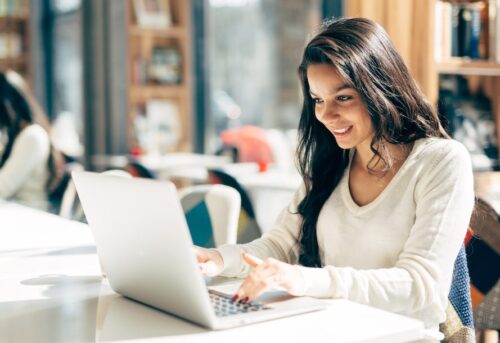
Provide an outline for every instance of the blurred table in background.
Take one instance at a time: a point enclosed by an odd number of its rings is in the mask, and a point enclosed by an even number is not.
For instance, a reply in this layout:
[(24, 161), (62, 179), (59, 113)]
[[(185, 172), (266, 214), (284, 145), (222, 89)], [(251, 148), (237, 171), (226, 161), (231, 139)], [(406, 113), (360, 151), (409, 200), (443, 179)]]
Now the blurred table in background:
[(488, 203), (496, 210), (497, 214), (500, 214), (500, 172), (479, 172), (474, 174), (474, 181), (475, 193), (477, 197), (479, 197)]
[[(191, 153), (171, 153), (162, 155), (148, 155), (133, 157), (131, 158), (140, 163), (145, 167), (153, 172), (161, 179), (167, 179), (178, 178), (190, 180), (198, 182), (204, 182), (207, 178), (206, 170), (209, 168), (218, 168), (230, 163), (231, 161), (228, 156), (222, 156)], [(97, 168), (103, 170), (113, 168), (126, 168), (126, 167), (131, 157), (121, 155), (94, 155), (92, 159), (92, 164)]]

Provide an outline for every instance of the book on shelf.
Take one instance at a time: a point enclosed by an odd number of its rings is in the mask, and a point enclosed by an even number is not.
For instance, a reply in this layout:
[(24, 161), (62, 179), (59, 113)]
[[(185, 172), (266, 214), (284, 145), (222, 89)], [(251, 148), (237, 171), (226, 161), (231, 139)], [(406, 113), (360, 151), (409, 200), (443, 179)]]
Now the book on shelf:
[(181, 57), (179, 49), (176, 47), (154, 47), (152, 51), (150, 64), (149, 65), (149, 80), (155, 83), (164, 84), (177, 84), (181, 82)]
[(132, 84), (139, 85), (147, 84), (148, 80), (147, 72), (148, 66), (147, 61), (146, 63), (145, 59), (140, 56), (137, 57), (133, 59), (132, 68), (131, 80)]
[(489, 24), (489, 33), (490, 31), (489, 44), (490, 60), (497, 62), (500, 62), (500, 0), (489, 0), (488, 6)]
[(471, 3), (457, 2), (437, 1), (435, 7), (435, 59), (439, 61), (447, 60), (451, 57), (457, 57), (473, 59), (491, 59), (495, 52), (492, 46), (497, 40), (497, 34), (492, 25), (496, 25), (499, 19), (492, 9), (500, 4), (500, 0), (485, 0)]
[(156, 29), (165, 29), (172, 25), (172, 19), (170, 5), (169, 0), (134, 0), (134, 8), (138, 26), (143, 28)]
[(22, 54), (22, 39), (20, 34), (16, 32), (7, 32), (5, 33), (0, 33), (0, 59), (13, 58), (19, 58)]
[(181, 134), (181, 128), (178, 105), (175, 101), (163, 99), (151, 99), (144, 104), (138, 106), (134, 120), (135, 135), (138, 147), (143, 151), (147, 153), (162, 153), (175, 150), (180, 142)]

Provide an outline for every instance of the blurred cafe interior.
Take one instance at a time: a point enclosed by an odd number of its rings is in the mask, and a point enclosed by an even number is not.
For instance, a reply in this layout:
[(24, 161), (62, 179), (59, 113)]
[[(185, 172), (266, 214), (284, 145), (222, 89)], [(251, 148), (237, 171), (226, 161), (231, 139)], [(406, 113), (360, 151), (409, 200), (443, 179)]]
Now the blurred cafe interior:
[[(7, 238), (0, 246), (0, 267), (7, 261), (7, 273), (0, 272), (0, 279), (23, 273), (21, 261), (33, 247), (25, 234), (16, 237), (16, 221), (27, 227), (32, 210), (58, 220), (88, 225), (71, 177), (72, 172), (81, 170), (174, 182), (181, 196), (209, 185), (221, 184), (237, 190), (238, 200), (222, 212), (234, 212), (230, 243), (246, 243), (268, 232), (303, 182), (296, 165), (297, 130), (302, 109), (302, 93), (297, 71), (306, 42), (319, 30), (324, 19), (332, 17), (365, 17), (375, 20), (387, 31), (421, 90), (436, 108), (447, 132), (466, 147), (471, 157), (476, 195), (491, 212), (477, 219), (469, 237), (478, 241), (476, 247), (483, 246), (489, 262), (469, 260), (473, 306), (477, 328), (487, 330), (492, 338), (500, 327), (499, 253), (500, 173), (498, 138), (500, 128), (500, 2), (493, 0), (129, 0), (0, 0), (0, 65), (3, 103), (0, 110), (10, 114), (17, 102), (7, 97), (13, 86), (27, 102), (34, 117), (11, 125), (0, 116), (0, 229)], [(13, 147), (13, 132), (29, 122), (36, 122), (45, 130), (33, 133), (33, 138), (50, 141), (50, 152)], [(228, 242), (227, 237), (192, 232), (194, 244), (217, 246)], [(12, 341), (12, 328), (23, 321), (0, 315), (0, 340)], [(26, 175), (41, 153), (48, 154), (50, 167), (33, 176)], [(495, 288), (497, 310), (482, 309), (481, 304)], [(182, 202), (188, 222), (200, 220), (187, 202)], [(48, 183), (41, 196), (35, 179), (44, 177)], [(0, 299), (0, 313), (11, 308), (10, 298)], [(21, 153), (17, 167), (4, 168), (16, 153)], [(49, 250), (42, 237), (31, 251)], [(29, 341), (37, 341), (19, 328), (17, 334)], [(218, 224), (212, 221), (209, 226), (215, 231)], [(82, 329), (74, 325), (68, 331)]]

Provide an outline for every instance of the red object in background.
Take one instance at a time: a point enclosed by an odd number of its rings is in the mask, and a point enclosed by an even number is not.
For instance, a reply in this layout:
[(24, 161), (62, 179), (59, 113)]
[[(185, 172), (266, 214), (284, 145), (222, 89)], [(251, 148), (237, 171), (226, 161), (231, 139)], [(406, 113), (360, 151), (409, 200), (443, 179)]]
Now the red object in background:
[(130, 152), (131, 155), (135, 157), (143, 155), (143, 151), (139, 146), (135, 146), (134, 148), (133, 146)]
[(259, 164), (259, 171), (266, 171), (269, 164), (274, 161), (272, 150), (267, 139), (265, 129), (253, 126), (244, 126), (234, 129), (230, 129), (222, 132), (220, 135), (223, 145), (236, 147), (238, 150), (238, 162), (255, 162)]

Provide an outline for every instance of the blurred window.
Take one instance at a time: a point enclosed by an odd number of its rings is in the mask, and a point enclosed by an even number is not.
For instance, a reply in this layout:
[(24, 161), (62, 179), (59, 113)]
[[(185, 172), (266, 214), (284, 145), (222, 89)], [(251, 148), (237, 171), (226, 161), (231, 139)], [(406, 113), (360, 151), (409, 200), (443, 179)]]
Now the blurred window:
[(64, 117), (66, 127), (72, 127), (82, 142), (83, 132), (83, 89), (82, 68), (83, 64), (82, 53), (82, 30), (81, 7), (81, 0), (50, 0), (50, 37), (52, 44), (51, 59), (51, 68), (52, 72), (49, 78), (50, 89), (52, 118), (56, 120), (60, 117)]
[(303, 48), (311, 34), (318, 29), (321, 18), (321, 0), (292, 1), (288, 0), (208, 0), (206, 7), (206, 22), (207, 27), (205, 48), (207, 57), (209, 98), (211, 114), (207, 129), (208, 141), (207, 151), (215, 151), (219, 143), (218, 136), (223, 130), (244, 125), (254, 125), (266, 128), (291, 129), (297, 127), (301, 109), (301, 94), (297, 71)]

